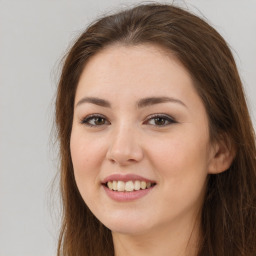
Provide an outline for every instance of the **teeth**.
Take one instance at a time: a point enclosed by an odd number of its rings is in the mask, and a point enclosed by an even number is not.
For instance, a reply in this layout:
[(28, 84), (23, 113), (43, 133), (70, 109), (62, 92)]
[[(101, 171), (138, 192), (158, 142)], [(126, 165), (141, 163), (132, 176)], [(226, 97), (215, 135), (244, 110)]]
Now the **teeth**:
[(113, 181), (112, 185), (113, 183), (113, 188), (112, 188), (115, 192), (117, 189), (117, 181)]
[(141, 189), (145, 189), (146, 187), (146, 182), (145, 181), (141, 181)]
[(111, 190), (122, 192), (124, 191), (128, 192), (137, 191), (141, 189), (141, 190), (148, 189), (152, 186), (151, 182), (141, 181), (136, 180), (135, 182), (131, 181), (124, 182), (122, 181), (108, 181), (107, 183), (107, 187)]
[(132, 181), (129, 181), (125, 183), (125, 191), (133, 191), (134, 189), (134, 185)]
[(108, 188), (112, 190), (113, 190), (113, 183), (109, 181), (107, 184)]
[(136, 190), (140, 190), (140, 181), (135, 181), (134, 188)]
[(118, 181), (117, 184), (117, 191), (119, 191), (120, 192), (125, 190), (125, 183), (122, 181)]

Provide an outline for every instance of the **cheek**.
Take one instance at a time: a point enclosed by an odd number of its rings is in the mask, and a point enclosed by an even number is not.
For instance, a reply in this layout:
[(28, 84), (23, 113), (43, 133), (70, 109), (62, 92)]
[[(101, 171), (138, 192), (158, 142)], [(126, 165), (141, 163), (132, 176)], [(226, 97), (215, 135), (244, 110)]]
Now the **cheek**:
[(152, 142), (154, 146), (149, 153), (154, 161), (155, 165), (162, 166), (166, 171), (166, 173), (179, 174), (188, 171), (187, 168), (191, 171), (203, 168), (207, 168), (206, 164), (208, 159), (207, 152), (207, 145), (206, 140), (202, 139), (198, 136), (197, 138), (190, 136), (183, 135), (170, 138), (171, 139), (160, 140)]
[(99, 183), (99, 176), (101, 164), (104, 159), (104, 148), (101, 142), (95, 138), (90, 136), (86, 136), (81, 132), (74, 130), (71, 135), (70, 145), (71, 155), (73, 166), (75, 179), (79, 190), (81, 194), (84, 199), (85, 195), (88, 194), (88, 191), (93, 191)]
[(160, 181), (163, 185), (163, 190), (165, 191), (163, 200), (167, 202), (182, 202), (180, 204), (191, 204), (195, 203), (196, 200), (200, 198), (204, 192), (206, 182), (208, 157), (207, 152), (207, 136), (189, 136), (183, 135), (170, 138), (169, 140), (161, 141), (160, 143), (154, 142), (155, 148), (150, 152), (153, 165), (156, 172), (159, 176)]
[(89, 171), (93, 166), (98, 165), (101, 163), (103, 155), (103, 147), (101, 142), (95, 138), (95, 139), (92, 137), (86, 136), (81, 132), (74, 130), (76, 131), (72, 131), (71, 136), (70, 144), (71, 156), (73, 164), (74, 170), (75, 172), (79, 172), (85, 173)]
[(91, 209), (95, 209), (98, 196), (98, 189), (100, 185), (100, 180), (99, 176), (101, 168), (101, 164), (104, 159), (103, 146), (99, 140), (95, 139), (91, 136), (85, 136), (82, 131), (73, 130), (71, 136), (70, 144), (71, 156), (73, 165), (75, 180), (79, 191), (83, 199), (87, 206)]

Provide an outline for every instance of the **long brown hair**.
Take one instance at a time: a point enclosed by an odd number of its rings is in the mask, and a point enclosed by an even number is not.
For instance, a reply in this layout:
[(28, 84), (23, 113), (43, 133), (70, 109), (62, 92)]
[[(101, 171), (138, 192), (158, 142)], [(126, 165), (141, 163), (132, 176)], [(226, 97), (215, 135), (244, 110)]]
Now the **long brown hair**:
[(91, 57), (96, 54), (106, 46), (117, 43), (128, 45), (135, 45), (148, 43), (158, 45), (173, 53), (190, 73), (194, 81), (194, 85), (204, 104), (209, 118), (210, 136), (212, 141), (216, 140), (225, 139), (236, 153), (231, 167), (225, 172), (215, 175), (209, 175), (207, 189), (201, 215), (202, 235), (198, 256), (254, 256), (256, 252), (256, 176), (255, 159), (256, 155), (254, 130), (249, 115), (240, 78), (231, 51), (219, 33), (200, 18), (180, 8), (171, 5), (161, 4), (144, 4), (100, 19), (91, 25), (78, 39), (70, 50), (66, 57), (58, 87), (56, 102), (56, 120), (60, 149), (61, 166), (60, 181), (63, 206), (62, 228), (60, 233), (58, 249), (58, 256), (114, 255), (114, 251), (111, 232), (98, 221), (90, 211), (81, 197), (75, 182), (69, 146), (72, 126), (74, 98), (78, 81), (85, 65)]

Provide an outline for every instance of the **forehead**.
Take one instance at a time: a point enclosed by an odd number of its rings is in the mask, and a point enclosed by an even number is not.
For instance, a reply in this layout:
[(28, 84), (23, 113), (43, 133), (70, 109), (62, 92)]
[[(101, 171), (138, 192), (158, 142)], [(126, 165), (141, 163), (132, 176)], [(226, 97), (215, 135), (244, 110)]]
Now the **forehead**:
[(117, 45), (117, 44), (108, 47), (102, 50), (91, 58), (87, 63), (81, 75), (78, 85), (77, 94), (82, 93), (107, 93), (117, 91), (120, 93), (131, 93), (133, 90), (137, 96), (138, 93), (151, 94), (165, 93), (168, 91), (172, 90), (173, 94), (181, 91), (188, 92), (195, 89), (194, 88), (192, 79), (189, 73), (172, 53), (154, 45), (139, 45), (135, 46)]

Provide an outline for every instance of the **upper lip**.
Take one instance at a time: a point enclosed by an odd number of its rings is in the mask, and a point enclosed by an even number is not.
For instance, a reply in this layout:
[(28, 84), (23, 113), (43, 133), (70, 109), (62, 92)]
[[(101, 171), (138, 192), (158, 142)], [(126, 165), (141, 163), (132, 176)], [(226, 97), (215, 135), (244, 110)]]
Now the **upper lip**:
[(130, 181), (136, 181), (136, 180), (140, 181), (144, 181), (152, 183), (156, 183), (156, 182), (147, 178), (134, 174), (125, 174), (127, 175), (119, 174), (114, 174), (110, 175), (103, 179), (102, 183), (104, 184), (108, 182), (109, 181), (121, 181), (125, 182)]

